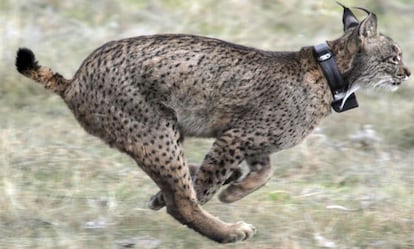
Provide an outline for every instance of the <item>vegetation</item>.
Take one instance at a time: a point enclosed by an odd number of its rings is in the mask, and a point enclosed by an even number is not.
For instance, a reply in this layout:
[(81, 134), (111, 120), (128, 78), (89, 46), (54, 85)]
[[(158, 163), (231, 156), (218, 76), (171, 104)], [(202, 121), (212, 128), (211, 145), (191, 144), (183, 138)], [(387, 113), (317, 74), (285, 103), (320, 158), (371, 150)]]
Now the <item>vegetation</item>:
[[(163, 211), (153, 212), (146, 207), (146, 201), (158, 190), (145, 174), (126, 156), (109, 148), (99, 140), (85, 133), (59, 98), (19, 75), (14, 68), (15, 51), (22, 46), (31, 47), (43, 65), (49, 65), (67, 77), (73, 75), (84, 57), (103, 42), (124, 37), (158, 33), (187, 33), (207, 35), (246, 45), (275, 50), (294, 50), (338, 37), (342, 33), (341, 8), (332, 1), (205, 0), (201, 1), (169, 0), (131, 0), (113, 1), (1, 0), (0, 6), (0, 248), (213, 248), (291, 248), (414, 248), (414, 101), (414, 83), (411, 79), (395, 93), (381, 91), (358, 93), (361, 108), (342, 114), (332, 114), (301, 146), (273, 155), (274, 177), (268, 185), (245, 199), (233, 204), (227, 205), (214, 200), (206, 205), (206, 209), (227, 221), (243, 220), (256, 225), (258, 232), (252, 240), (233, 245), (218, 245), (181, 226)], [(343, 1), (350, 6), (361, 5), (378, 13), (381, 31), (399, 42), (405, 53), (405, 60), (408, 65), (414, 65), (412, 17), (414, 6), (410, 0), (388, 1)], [(213, 140), (187, 139), (185, 144), (187, 160), (198, 164)], [(363, 18), (364, 12), (356, 12)]]

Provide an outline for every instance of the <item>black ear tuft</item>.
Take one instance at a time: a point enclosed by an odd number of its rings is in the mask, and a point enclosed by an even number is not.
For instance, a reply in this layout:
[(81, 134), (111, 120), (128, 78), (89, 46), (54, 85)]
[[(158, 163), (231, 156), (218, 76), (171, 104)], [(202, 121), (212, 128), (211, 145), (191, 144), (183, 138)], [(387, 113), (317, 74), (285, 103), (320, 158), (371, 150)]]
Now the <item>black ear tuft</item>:
[(348, 30), (350, 28), (355, 27), (359, 25), (359, 21), (350, 9), (339, 2), (336, 3), (343, 7), (344, 11), (343, 12), (343, 21), (344, 31)]
[(39, 67), (39, 66), (35, 60), (35, 56), (31, 50), (26, 48), (20, 48), (17, 52), (16, 60), (15, 64), (18, 71), (18, 72), (23, 73), (28, 70), (32, 70), (33, 69), (37, 70)]

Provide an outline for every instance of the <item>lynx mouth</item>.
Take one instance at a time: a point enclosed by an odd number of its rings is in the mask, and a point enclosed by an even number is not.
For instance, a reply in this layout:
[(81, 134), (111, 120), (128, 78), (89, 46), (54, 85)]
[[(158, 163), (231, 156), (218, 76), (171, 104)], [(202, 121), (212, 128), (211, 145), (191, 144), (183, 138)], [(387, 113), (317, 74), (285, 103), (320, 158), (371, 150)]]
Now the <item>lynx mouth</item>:
[(398, 77), (392, 80), (391, 84), (394, 86), (400, 86), (403, 82), (408, 80), (409, 78), (409, 76), (405, 75), (407, 76), (402, 77)]
[(405, 79), (403, 78), (395, 78), (388, 76), (387, 77), (383, 77), (379, 79), (375, 82), (371, 82), (368, 86), (373, 88), (376, 89), (384, 89), (394, 92), (392, 91), (396, 91)]

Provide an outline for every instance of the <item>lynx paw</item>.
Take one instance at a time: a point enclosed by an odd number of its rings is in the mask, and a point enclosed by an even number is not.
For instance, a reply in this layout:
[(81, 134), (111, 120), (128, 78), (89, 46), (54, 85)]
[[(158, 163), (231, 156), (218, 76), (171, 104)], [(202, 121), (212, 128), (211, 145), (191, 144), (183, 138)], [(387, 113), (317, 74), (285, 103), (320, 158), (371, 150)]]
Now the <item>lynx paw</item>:
[(225, 189), (220, 193), (219, 198), (220, 202), (229, 203), (237, 201), (241, 199), (265, 185), (270, 178), (272, 174), (272, 170), (270, 167), (266, 167), (258, 171), (251, 172), (243, 179), (240, 181), (236, 181), (232, 183)]
[(239, 200), (263, 186), (265, 184), (259, 185), (261, 186), (256, 186), (253, 188), (245, 188), (243, 185), (231, 184), (219, 194), (219, 200), (224, 203), (231, 203)]
[(229, 228), (230, 228), (230, 230), (228, 236), (221, 241), (221, 243), (233, 243), (238, 241), (242, 241), (250, 238), (255, 234), (256, 230), (256, 229), (253, 225), (242, 222), (236, 222), (238, 223), (231, 224)]

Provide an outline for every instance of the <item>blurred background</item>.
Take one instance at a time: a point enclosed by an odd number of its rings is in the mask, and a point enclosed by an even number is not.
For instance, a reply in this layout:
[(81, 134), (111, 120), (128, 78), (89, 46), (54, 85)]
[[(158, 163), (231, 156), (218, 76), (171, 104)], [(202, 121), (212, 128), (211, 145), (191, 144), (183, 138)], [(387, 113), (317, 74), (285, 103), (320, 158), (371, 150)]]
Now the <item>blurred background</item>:
[[(146, 249), (167, 248), (284, 248), (291, 249), (316, 248), (414, 248), (414, 83), (412, 78), (396, 92), (392, 93), (378, 90), (358, 93), (360, 108), (341, 114), (332, 114), (298, 147), (273, 155), (274, 176), (268, 185), (239, 202), (230, 205), (222, 204), (215, 199), (205, 206), (208, 211), (228, 222), (242, 220), (254, 224), (258, 230), (256, 236), (248, 241), (232, 245), (217, 245), (174, 221), (164, 210), (155, 212), (147, 209), (147, 200), (158, 189), (139, 168), (127, 156), (109, 148), (99, 140), (85, 133), (75, 120), (60, 98), (18, 74), (14, 66), (15, 53), (18, 47), (30, 47), (42, 65), (49, 66), (70, 79), (85, 57), (97, 47), (108, 41), (126, 37), (162, 33), (189, 33), (209, 36), (268, 50), (295, 50), (339, 37), (342, 32), (342, 9), (334, 1), (320, 0), (203, 0), (197, 1), (175, 0), (73, 0), (69, 1), (49, 0), (0, 0), (0, 248), (142, 248)], [(343, 0), (344, 5), (366, 7), (378, 14), (380, 31), (390, 36), (400, 44), (403, 50), (406, 64), (414, 71), (414, 32), (413, 23), (414, 3), (410, 0), (371, 0), (361, 1)], [(186, 139), (185, 152), (189, 162), (200, 163), (213, 140)], [(366, 14), (356, 10), (356, 14), (362, 19)]]

